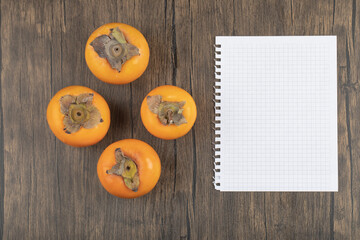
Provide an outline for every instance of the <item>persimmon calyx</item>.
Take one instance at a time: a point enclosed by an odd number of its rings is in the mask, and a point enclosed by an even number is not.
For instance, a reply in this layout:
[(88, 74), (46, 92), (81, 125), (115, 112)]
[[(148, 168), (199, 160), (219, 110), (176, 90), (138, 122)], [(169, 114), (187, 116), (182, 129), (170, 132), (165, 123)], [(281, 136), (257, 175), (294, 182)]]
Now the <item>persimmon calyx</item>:
[(127, 42), (125, 37), (118, 27), (109, 30), (112, 32), (108, 35), (102, 35), (94, 39), (90, 44), (101, 58), (106, 58), (110, 64), (112, 68), (120, 72), (123, 64), (128, 60), (134, 56), (140, 55), (139, 50), (137, 47)]
[(111, 169), (106, 171), (107, 174), (111, 174), (115, 175), (120, 176), (122, 177), (126, 186), (130, 189), (135, 192), (137, 191), (140, 183), (138, 171), (136, 163), (130, 158), (124, 155), (124, 154), (120, 148), (116, 148), (118, 149), (115, 149), (115, 157), (116, 163)]
[(67, 95), (62, 96), (59, 101), (60, 103), (60, 109), (61, 113), (65, 115), (63, 121), (64, 127), (64, 131), (68, 134), (74, 133), (78, 131), (82, 127), (88, 129), (96, 127), (99, 123), (103, 122), (101, 115), (99, 111), (92, 103), (94, 94), (92, 93), (84, 93), (77, 96)]
[(183, 108), (186, 102), (185, 101), (177, 102), (162, 101), (162, 96), (158, 95), (153, 95), (155, 96), (148, 96), (147, 99), (147, 103), (150, 111), (154, 113), (155, 114), (157, 114), (160, 121), (163, 125), (169, 125), (174, 124), (177, 126), (187, 123), (187, 121), (183, 115), (182, 113), (184, 109)]

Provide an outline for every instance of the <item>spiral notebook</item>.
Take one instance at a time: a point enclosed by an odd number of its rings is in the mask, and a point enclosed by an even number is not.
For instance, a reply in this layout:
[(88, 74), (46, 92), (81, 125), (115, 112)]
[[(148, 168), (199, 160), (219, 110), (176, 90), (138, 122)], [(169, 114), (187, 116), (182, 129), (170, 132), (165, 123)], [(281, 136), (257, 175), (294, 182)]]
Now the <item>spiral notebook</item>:
[(214, 149), (215, 167), (214, 185), (217, 190), (224, 191), (338, 191), (337, 140), (337, 57), (336, 36), (297, 36), (275, 37), (226, 37), (218, 36), (215, 42), (215, 91), (214, 95), (215, 109), (215, 134)]

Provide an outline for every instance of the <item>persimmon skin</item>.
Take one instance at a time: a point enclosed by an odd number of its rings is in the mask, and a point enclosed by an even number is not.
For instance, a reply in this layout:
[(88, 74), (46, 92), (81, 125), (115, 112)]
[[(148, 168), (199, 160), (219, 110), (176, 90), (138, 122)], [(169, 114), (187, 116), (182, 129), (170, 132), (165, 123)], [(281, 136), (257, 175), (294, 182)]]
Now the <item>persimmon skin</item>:
[[(103, 187), (111, 194), (120, 198), (136, 198), (144, 195), (150, 192), (154, 188), (158, 181), (161, 173), (161, 165), (159, 157), (155, 150), (151, 146), (144, 142), (136, 139), (124, 139), (109, 145), (100, 156), (97, 167), (97, 171), (99, 179)], [(106, 171), (111, 169), (116, 164), (115, 155), (115, 149), (120, 147), (125, 156), (129, 157), (136, 163), (138, 170), (140, 182), (138, 190), (135, 192), (127, 188), (122, 177), (117, 175), (107, 174)]]
[[(144, 99), (141, 106), (141, 118), (144, 125), (147, 130), (153, 135), (157, 137), (165, 140), (169, 140), (176, 139), (185, 135), (190, 131), (195, 122), (197, 115), (197, 110), (195, 102), (190, 94), (181, 88), (175, 86), (169, 85), (163, 85), (152, 90)], [(173, 124), (166, 126), (161, 123), (157, 115), (151, 112), (148, 106), (147, 101), (147, 96), (153, 96), (156, 95), (161, 95), (163, 101), (168, 101), (177, 102), (186, 101), (186, 103), (183, 107), (183, 115), (188, 123), (177, 126)]]
[[(77, 147), (83, 147), (93, 145), (102, 140), (108, 131), (110, 124), (110, 110), (108, 105), (104, 98), (99, 94), (93, 90), (89, 88), (82, 86), (69, 86), (58, 91), (51, 100), (48, 105), (47, 110), (47, 121), (50, 128), (54, 134), (58, 139), (66, 144)], [(93, 128), (87, 129), (81, 127), (77, 132), (69, 134), (65, 133), (63, 121), (64, 117), (60, 110), (60, 99), (62, 96), (69, 95), (77, 96), (83, 93), (93, 93), (94, 95), (92, 104), (100, 111), (101, 117), (103, 121)]]
[[(99, 79), (107, 83), (114, 84), (126, 84), (131, 82), (135, 80), (141, 76), (147, 68), (149, 60), (149, 47), (147, 42), (145, 38), (140, 31), (133, 27), (129, 25), (122, 23), (109, 23), (100, 27), (93, 32), (90, 36), (86, 44), (85, 51), (85, 59), (88, 66), (91, 72)], [(138, 56), (134, 56), (123, 64), (121, 71), (119, 72), (115, 69), (112, 68), (107, 59), (101, 58), (90, 44), (95, 38), (103, 34), (108, 35), (110, 34), (110, 29), (116, 28), (117, 26), (123, 33), (128, 42), (129, 43), (135, 46), (139, 49), (140, 55)]]

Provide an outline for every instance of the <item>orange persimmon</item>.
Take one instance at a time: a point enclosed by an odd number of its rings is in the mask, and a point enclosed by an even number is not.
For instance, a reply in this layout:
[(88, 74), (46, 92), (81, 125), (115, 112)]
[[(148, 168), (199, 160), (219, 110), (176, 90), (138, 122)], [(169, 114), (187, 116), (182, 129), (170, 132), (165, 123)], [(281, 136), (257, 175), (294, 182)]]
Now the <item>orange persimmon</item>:
[(92, 73), (99, 79), (105, 82), (113, 84), (124, 84), (132, 82), (141, 76), (146, 69), (149, 61), (149, 47), (147, 41), (140, 31), (133, 27), (123, 23), (108, 23), (95, 30), (90, 36), (86, 44), (85, 51), (85, 59), (88, 66)]
[(149, 145), (142, 141), (134, 139), (125, 139), (114, 143), (108, 146), (100, 156), (97, 167), (97, 171), (99, 179), (103, 187), (112, 195), (122, 198), (135, 198), (145, 195), (153, 189), (158, 181), (161, 171), (161, 164), (157, 152)]
[(179, 87), (169, 85), (165, 85), (153, 89), (144, 99), (141, 106), (141, 119), (146, 129), (153, 135), (159, 138), (169, 140), (181, 137), (188, 133), (194, 124), (197, 116), (197, 110), (196, 105), (191, 95), (187, 92)]
[(69, 86), (58, 91), (48, 104), (47, 113), (47, 121), (51, 130), (59, 140), (69, 145), (79, 147), (89, 146), (98, 143), (106, 134), (110, 125), (110, 111), (107, 103), (101, 95), (89, 88), (81, 86)]

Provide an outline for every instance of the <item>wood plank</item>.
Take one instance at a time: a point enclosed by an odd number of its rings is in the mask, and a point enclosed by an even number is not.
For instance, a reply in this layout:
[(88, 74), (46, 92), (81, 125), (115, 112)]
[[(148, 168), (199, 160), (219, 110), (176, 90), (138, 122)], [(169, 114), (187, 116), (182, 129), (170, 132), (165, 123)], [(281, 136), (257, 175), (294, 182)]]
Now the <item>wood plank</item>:
[(220, 226), (219, 221), (223, 215), (215, 216), (217, 208), (224, 205), (220, 200), (216, 208), (213, 207), (213, 199), (216, 193), (212, 184), (212, 173), (213, 166), (211, 149), (212, 135), (210, 126), (211, 126), (213, 107), (209, 104), (212, 100), (213, 70), (213, 51), (214, 35), (209, 33), (214, 30), (215, 16), (214, 2), (210, 1), (190, 1), (190, 16), (191, 18), (189, 27), (191, 31), (191, 73), (190, 75), (192, 87), (192, 94), (199, 110), (193, 132), (195, 139), (195, 150), (196, 160), (193, 164), (194, 173), (193, 176), (194, 180), (193, 187), (193, 206), (194, 218), (192, 227), (196, 230), (192, 238), (195, 239), (203, 239), (216, 238), (221, 239), (222, 233), (217, 231)]
[[(51, 239), (57, 237), (57, 224), (50, 224), (56, 222), (57, 201), (56, 178), (51, 177), (56, 175), (56, 165), (54, 168), (53, 156), (51, 151), (54, 147), (54, 138), (49, 132), (45, 119), (47, 102), (50, 96), (51, 60), (51, 29), (50, 25), (56, 15), (52, 15), (52, 6), (44, 1), (22, 3), (10, 1), (2, 1), (1, 8), (1, 20), (2, 36), (1, 40), (2, 54), (2, 74), (1, 72), (4, 136), (4, 160), (5, 178), (4, 201), (4, 223), (3, 238), (8, 239), (14, 239), (23, 236), (30, 238), (46, 238)], [(13, 23), (21, 23), (14, 26)]]
[(347, 34), (346, 59), (347, 59), (347, 81), (345, 86), (346, 96), (346, 115), (348, 134), (348, 140), (350, 167), (348, 174), (350, 177), (350, 189), (347, 191), (350, 192), (350, 201), (346, 202), (351, 206), (351, 214), (347, 215), (351, 220), (349, 221), (351, 226), (351, 239), (358, 239), (360, 236), (360, 190), (360, 137), (360, 111), (359, 106), (360, 102), (359, 87), (360, 59), (359, 52), (360, 41), (358, 34), (360, 30), (359, 21), (359, 17), (360, 9), (355, 7), (360, 6), (360, 1), (353, 1), (352, 4), (351, 24), (349, 27), (349, 34)]
[[(1, 74), (0, 77), (0, 234), (1, 238), (3, 236), (4, 216), (4, 190), (5, 186), (4, 179), (4, 135), (3, 128), (4, 130), (3, 115), (3, 109), (2, 92), (3, 86), (2, 88)], [(0, 69), (2, 72), (2, 55), (1, 50), (2, 52), (1, 45), (1, 39), (0, 41)], [(0, 39), (2, 38), (1, 34), (2, 32), (1, 23), (0, 25)], [(1, 17), (1, 12), (0, 14), (0, 19)], [(0, 5), (1, 7), (1, 2)]]
[[(346, 238), (350, 239), (354, 239), (352, 233), (352, 216), (351, 177), (351, 163), (352, 159), (350, 134), (349, 103), (349, 97), (350, 75), (350, 60), (349, 49), (352, 44), (348, 45), (352, 40), (351, 33), (352, 29), (350, 24), (352, 17), (352, 3), (344, 1), (336, 1), (334, 6), (333, 23), (333, 33), (337, 35), (338, 46), (338, 50), (337, 54), (338, 58), (338, 79), (339, 83), (338, 92), (338, 137), (339, 141), (338, 146), (339, 156), (338, 160), (339, 172), (339, 192), (333, 194), (333, 239), (342, 239)], [(350, 54), (353, 58), (353, 53)]]
[[(148, 41), (150, 48), (150, 60), (148, 68), (141, 78), (132, 83), (133, 95), (133, 109), (132, 113), (133, 119), (133, 127), (134, 137), (143, 140), (153, 146), (158, 153), (161, 160), (162, 168), (160, 179), (156, 187), (148, 196), (136, 199), (135, 203), (137, 207), (142, 208), (139, 212), (139, 220), (143, 222), (139, 230), (145, 235), (141, 238), (160, 239), (170, 239), (175, 238), (173, 234), (177, 231), (176, 222), (172, 221), (172, 218), (177, 209), (174, 209), (173, 193), (173, 185), (176, 173), (175, 164), (175, 160), (176, 151), (173, 141), (164, 141), (153, 136), (144, 128), (140, 116), (140, 110), (141, 104), (146, 95), (154, 88), (158, 86), (172, 83), (172, 76), (173, 68), (171, 60), (171, 43), (172, 39), (171, 26), (172, 11), (170, 2), (145, 0), (147, 1), (135, 1), (135, 15), (133, 20), (135, 24), (140, 24), (139, 29), (141, 29)], [(151, 10), (152, 14), (146, 14), (147, 18), (144, 18), (144, 6), (151, 6)], [(128, 234), (129, 238), (138, 235), (133, 233)], [(173, 232), (168, 230), (173, 228)], [(128, 228), (131, 228), (131, 224)]]
[(196, 138), (196, 179), (194, 213), (194, 220), (196, 228), (196, 232), (195, 239), (260, 239), (265, 237), (265, 231), (263, 215), (263, 199), (262, 194), (254, 193), (221, 193), (215, 190), (211, 179), (212, 175), (213, 163), (211, 149), (211, 143), (215, 137), (209, 125), (213, 119), (213, 105), (208, 104), (212, 99), (214, 72), (213, 66), (215, 35), (231, 35), (234, 29), (233, 6), (232, 2), (219, 2), (199, 1), (191, 3), (192, 29), (192, 54), (193, 58), (191, 75), (195, 100), (202, 110), (199, 112), (194, 134)]
[[(193, 192), (196, 179), (194, 177), (194, 163), (196, 159), (194, 144), (195, 144), (195, 137), (192, 129), (187, 135), (174, 141), (176, 153), (175, 160), (175, 174), (173, 191), (174, 197), (174, 203), (173, 211), (177, 211), (179, 214), (173, 214), (171, 221), (177, 224), (177, 228), (173, 228), (173, 235), (168, 237), (168, 239), (189, 239), (196, 234), (196, 229), (193, 221), (194, 207), (194, 197)], [(172, 14), (171, 12), (172, 52), (172, 84), (182, 88), (192, 95), (192, 80), (191, 76), (192, 56), (191, 46), (192, 42), (191, 28), (190, 3), (189, 1), (177, 1), (173, 0), (171, 3)]]

